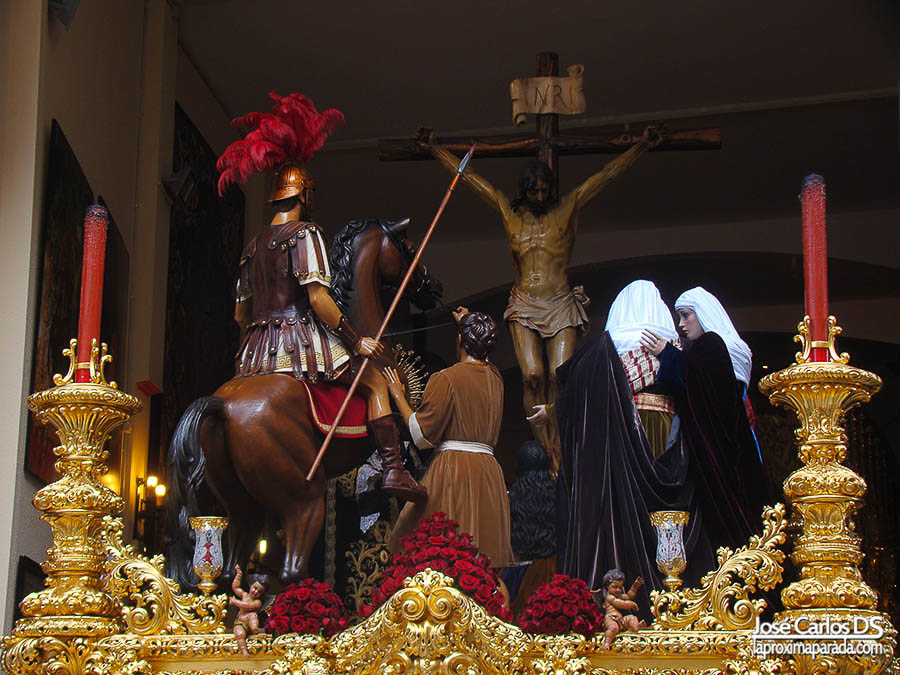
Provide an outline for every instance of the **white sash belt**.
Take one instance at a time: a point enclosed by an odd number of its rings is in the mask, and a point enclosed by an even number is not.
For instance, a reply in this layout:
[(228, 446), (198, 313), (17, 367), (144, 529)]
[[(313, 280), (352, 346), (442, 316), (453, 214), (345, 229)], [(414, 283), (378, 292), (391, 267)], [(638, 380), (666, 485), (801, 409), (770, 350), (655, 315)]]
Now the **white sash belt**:
[(474, 442), (457, 440), (445, 440), (438, 445), (435, 452), (452, 451), (457, 451), (493, 455), (493, 449), (490, 445), (478, 442)]

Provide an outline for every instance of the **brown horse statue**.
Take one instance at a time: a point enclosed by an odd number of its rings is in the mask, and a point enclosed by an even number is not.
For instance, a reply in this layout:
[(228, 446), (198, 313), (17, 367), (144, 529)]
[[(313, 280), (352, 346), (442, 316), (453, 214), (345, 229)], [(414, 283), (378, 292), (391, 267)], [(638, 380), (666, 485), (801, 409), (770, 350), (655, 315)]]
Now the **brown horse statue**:
[[(205, 482), (229, 519), (224, 569), (227, 576), (236, 563), (246, 563), (259, 539), (267, 513), (279, 517), (285, 540), (285, 555), (280, 576), (283, 584), (308, 576), (309, 556), (321, 530), (325, 511), (324, 498), (327, 480), (360, 465), (372, 452), (375, 445), (368, 439), (334, 439), (314, 480), (307, 484), (305, 477), (324, 438), (310, 418), (307, 389), (290, 374), (276, 373), (231, 379), (210, 396), (201, 398), (190, 404), (174, 431), (167, 458), (167, 476), (172, 489), (167, 502), (167, 547), (168, 575), (187, 588), (197, 584), (192, 569), (193, 546), (189, 518), (201, 514), (201, 485)], [(409, 267), (414, 251), (405, 236), (408, 219), (397, 223), (370, 219), (351, 221), (335, 238), (331, 250), (332, 283), (330, 293), (361, 335), (375, 335), (385, 314), (379, 295), (384, 284), (397, 283)], [(440, 286), (421, 265), (415, 272), (409, 298), (420, 308), (431, 309), (440, 295)], [(386, 359), (391, 359), (390, 349), (385, 349)]]

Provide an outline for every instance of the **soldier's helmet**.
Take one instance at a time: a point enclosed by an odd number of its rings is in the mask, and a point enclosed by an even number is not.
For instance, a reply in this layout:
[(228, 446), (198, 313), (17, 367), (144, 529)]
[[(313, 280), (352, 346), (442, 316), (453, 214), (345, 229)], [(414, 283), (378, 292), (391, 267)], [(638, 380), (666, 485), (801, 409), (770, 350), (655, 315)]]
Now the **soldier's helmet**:
[(276, 172), (273, 181), (268, 201), (272, 202), (300, 195), (300, 201), (306, 204), (307, 200), (304, 195), (306, 191), (315, 189), (315, 182), (309, 173), (297, 162), (290, 161), (282, 164)]

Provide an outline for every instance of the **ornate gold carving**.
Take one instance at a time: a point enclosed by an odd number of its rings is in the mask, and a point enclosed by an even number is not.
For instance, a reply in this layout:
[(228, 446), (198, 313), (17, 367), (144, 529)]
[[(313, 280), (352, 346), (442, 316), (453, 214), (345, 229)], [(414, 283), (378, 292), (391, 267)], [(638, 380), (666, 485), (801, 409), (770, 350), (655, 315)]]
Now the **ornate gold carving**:
[(785, 507), (780, 503), (763, 511), (763, 535), (751, 537), (749, 544), (733, 552), (727, 547), (719, 548), (717, 554), (719, 567), (701, 578), (701, 588), (678, 591), (651, 591), (652, 611), (655, 618), (654, 627), (673, 629), (713, 630), (739, 630), (752, 628), (766, 605), (763, 599), (749, 599), (749, 593), (755, 589), (770, 590), (781, 580), (783, 571), (781, 564), (785, 554), (776, 547), (785, 542)]
[[(452, 579), (431, 570), (424, 570), (411, 579), (364, 623), (338, 634), (329, 640), (327, 656), (333, 661), (331, 672), (447, 672), (511, 672), (520, 652), (528, 641), (523, 632), (488, 615), (484, 609), (452, 586)], [(295, 671), (303, 664), (288, 654), (285, 660), (272, 665), (273, 672)]]
[(825, 342), (810, 340), (810, 318), (807, 314), (797, 327), (798, 335), (794, 335), (794, 341), (801, 343), (801, 351), (795, 354), (795, 363), (800, 364), (810, 362), (811, 348), (824, 348), (828, 349), (830, 361), (845, 364), (849, 363), (849, 354), (845, 352), (838, 354), (835, 345), (835, 337), (842, 333), (842, 327), (838, 326), (834, 316), (829, 316), (827, 322), (829, 336)]
[(77, 338), (71, 338), (69, 348), (63, 349), (62, 355), (69, 358), (69, 367), (65, 377), (55, 373), (52, 378), (54, 385), (59, 386), (72, 383), (76, 369), (89, 369), (89, 383), (102, 385), (117, 389), (119, 385), (114, 381), (107, 382), (105, 375), (105, 367), (112, 362), (112, 356), (108, 354), (108, 344), (102, 343), (98, 349), (96, 338), (92, 338), (90, 360), (86, 362), (77, 362), (76, 358), (77, 350)]
[[(825, 345), (810, 343), (807, 316), (799, 327), (800, 335), (794, 338), (804, 346), (794, 365), (766, 377), (760, 383), (760, 389), (772, 402), (795, 411), (801, 424), (795, 433), (799, 443), (799, 457), (803, 465), (784, 481), (785, 495), (792, 508), (792, 522), (798, 523), (801, 531), (795, 542), (791, 558), (799, 570), (798, 579), (782, 590), (781, 596), (786, 610), (777, 617), (783, 620), (807, 618), (812, 621), (870, 617), (883, 622), (885, 654), (869, 657), (820, 655), (816, 659), (797, 654), (791, 661), (793, 672), (879, 672), (890, 664), (895, 644), (896, 633), (887, 618), (874, 611), (878, 596), (863, 580), (859, 567), (862, 557), (859, 535), (855, 531), (853, 517), (861, 505), (867, 487), (863, 478), (842, 464), (847, 452), (847, 437), (842, 426), (847, 411), (870, 398), (881, 386), (881, 380), (875, 374), (850, 366), (848, 353), (837, 354), (833, 340), (841, 331), (833, 317), (829, 317), (829, 339)], [(828, 347), (830, 362), (809, 362), (812, 347)]]
[(120, 518), (106, 517), (104, 521), (103, 541), (105, 545), (107, 558), (106, 586), (109, 593), (122, 603), (122, 616), (129, 631), (139, 635), (168, 634), (203, 634), (224, 632), (223, 620), (227, 609), (227, 595), (211, 595), (179, 594), (179, 585), (164, 575), (164, 558), (161, 554), (150, 559), (137, 553), (131, 545), (122, 545), (123, 524)]
[(69, 365), (68, 370), (65, 376), (61, 376), (58, 374), (54, 374), (52, 378), (54, 385), (59, 386), (72, 382), (74, 378), (74, 373), (77, 366), (76, 360), (77, 342), (77, 338), (71, 338), (69, 348), (62, 350), (62, 355), (69, 358)]
[(4, 638), (2, 668), (8, 673), (51, 673), (55, 675), (77, 675), (94, 670), (99, 664), (100, 656), (95, 649), (95, 640), (77, 637), (66, 641), (55, 637), (47, 636), (26, 639)]
[(841, 424), (847, 410), (868, 399), (881, 388), (881, 380), (876, 375), (843, 363), (825, 362), (809, 362), (792, 365), (761, 380), (760, 388), (772, 402), (797, 411), (801, 426), (795, 432), (800, 445), (799, 456), (804, 465), (784, 481), (785, 496), (794, 509), (793, 517), (802, 527), (790, 558), (799, 568), (799, 579), (781, 592), (786, 609), (841, 608), (873, 609), (877, 601), (876, 593), (863, 581), (858, 565), (863, 559), (852, 518), (861, 505), (866, 486), (863, 478), (840, 463), (846, 456), (847, 439)]

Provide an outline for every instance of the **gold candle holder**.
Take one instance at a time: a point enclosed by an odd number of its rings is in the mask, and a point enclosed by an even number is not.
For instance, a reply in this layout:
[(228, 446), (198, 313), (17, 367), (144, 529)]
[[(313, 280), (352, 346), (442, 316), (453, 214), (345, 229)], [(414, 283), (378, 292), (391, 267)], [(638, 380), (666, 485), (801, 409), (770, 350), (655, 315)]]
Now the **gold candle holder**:
[(222, 535), (228, 524), (227, 517), (216, 517), (202, 516), (189, 518), (190, 524), (195, 534), (195, 547), (193, 559), (193, 568), (200, 581), (198, 588), (208, 597), (217, 587), (216, 580), (223, 570), (223, 562)]
[[(853, 517), (861, 506), (866, 487), (864, 478), (842, 464), (847, 452), (847, 437), (842, 426), (846, 412), (861, 403), (867, 402), (881, 387), (881, 379), (873, 373), (850, 366), (848, 354), (835, 352), (835, 338), (841, 331), (833, 315), (828, 318), (828, 342), (813, 344), (809, 334), (809, 316), (798, 325), (799, 334), (794, 338), (803, 348), (796, 355), (794, 364), (761, 380), (759, 387), (772, 403), (796, 411), (800, 425), (795, 433), (799, 446), (799, 457), (803, 466), (788, 476), (783, 485), (786, 499), (792, 508), (792, 520), (801, 528), (790, 557), (798, 569), (798, 579), (783, 589), (780, 594), (786, 611), (776, 617), (780, 620), (818, 622), (851, 621), (863, 618), (879, 623), (892, 643), (896, 634), (887, 616), (876, 611), (877, 593), (863, 581), (859, 565), (863, 557), (860, 547), (860, 537), (855, 531)], [(811, 349), (827, 348), (829, 361), (810, 361)], [(879, 672), (882, 665), (873, 661), (865, 666), (864, 672)], [(828, 657), (840, 669), (848, 665), (838, 657)], [(803, 659), (798, 657), (794, 660), (804, 671)]]
[(77, 339), (62, 353), (71, 360), (67, 376), (54, 375), (55, 387), (32, 395), (26, 400), (39, 422), (55, 426), (61, 445), (53, 449), (58, 458), (55, 467), (62, 477), (37, 492), (32, 502), (52, 529), (53, 544), (42, 567), (47, 574), (46, 588), (25, 598), (19, 605), (24, 618), (16, 622), (15, 636), (100, 637), (119, 632), (120, 604), (105, 590), (103, 579), (105, 552), (100, 536), (104, 517), (120, 513), (123, 508), (123, 499), (101, 483), (100, 478), (108, 471), (106, 443), (112, 431), (129, 420), (141, 407), (137, 398), (118, 390), (116, 382), (106, 382), (104, 368), (111, 359), (104, 343), (99, 348), (93, 339), (88, 382), (75, 382)]
[(679, 576), (686, 566), (686, 553), (683, 541), (683, 528), (689, 521), (689, 513), (685, 511), (659, 511), (650, 513), (650, 522), (656, 528), (658, 540), (656, 558), (658, 569), (664, 575), (663, 584), (669, 591), (673, 591), (680, 587), (683, 583)]

